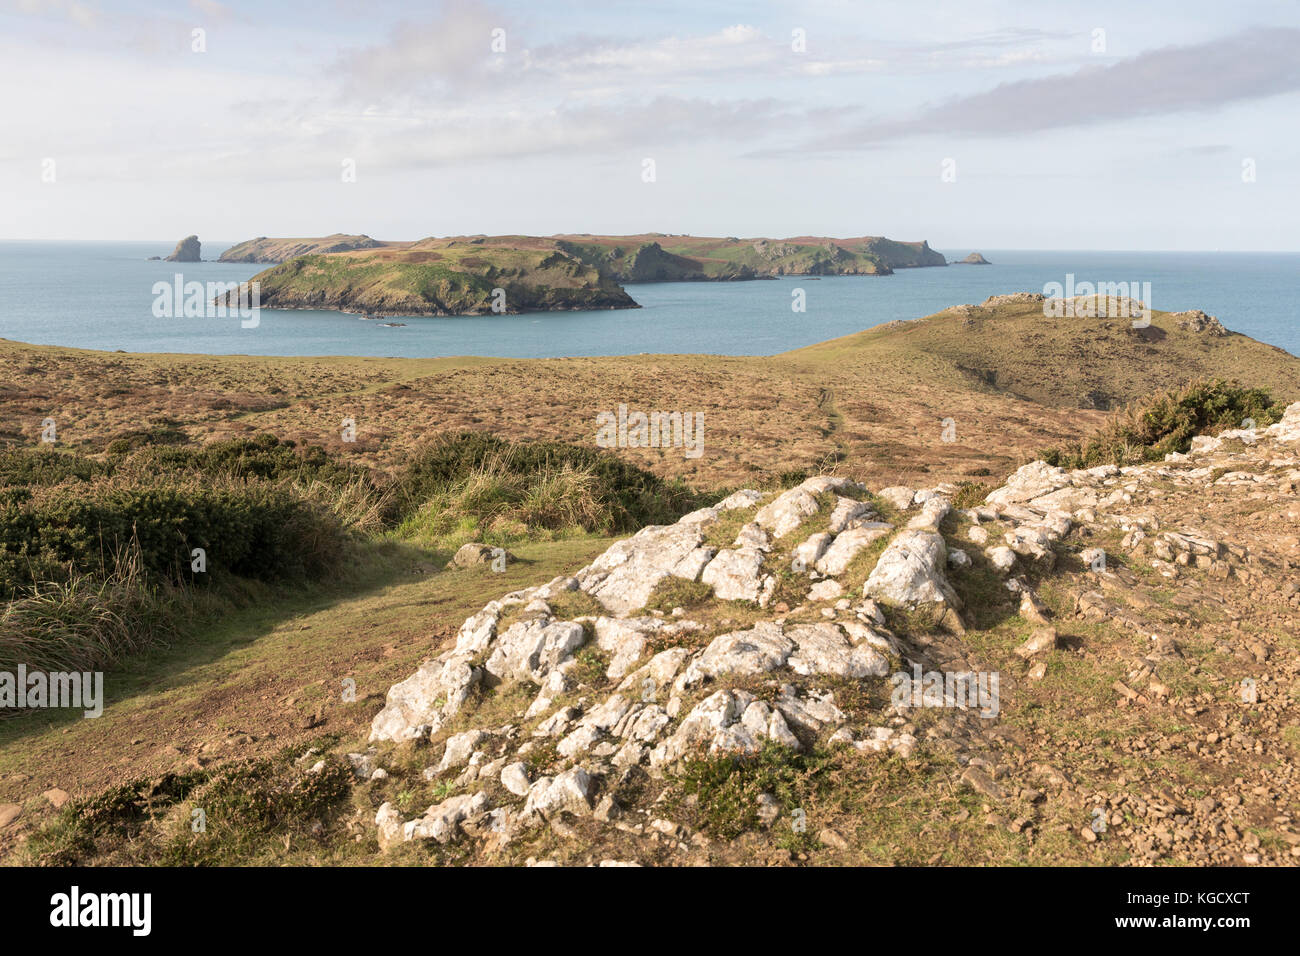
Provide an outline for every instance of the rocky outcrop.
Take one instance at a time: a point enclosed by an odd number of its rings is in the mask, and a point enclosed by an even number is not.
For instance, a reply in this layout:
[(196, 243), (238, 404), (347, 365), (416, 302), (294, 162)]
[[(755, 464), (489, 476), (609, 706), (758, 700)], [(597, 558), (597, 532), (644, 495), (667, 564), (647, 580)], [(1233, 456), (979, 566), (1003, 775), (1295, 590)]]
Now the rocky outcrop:
[[(391, 689), (371, 728), (372, 742), (431, 741), (442, 748), (425, 773), (426, 779), (450, 781), (460, 793), (407, 820), (386, 803), (375, 819), (384, 847), (415, 838), (445, 842), (487, 830), (503, 840), (520, 829), (545, 824), (563, 828), (565, 817), (600, 815), (594, 798), (634, 771), (670, 777), (683, 759), (708, 754), (752, 754), (769, 745), (800, 751), (831, 738), (863, 754), (910, 753), (917, 743), (894, 713), (880, 712), (873, 723), (854, 722), (837, 703), (832, 681), (881, 681), (903, 663), (901, 646), (874, 599), (854, 597), (870, 572), (877, 583), (866, 588), (884, 602), (961, 606), (945, 576), (947, 564), (937, 525), (950, 511), (946, 497), (936, 491), (908, 492), (922, 503), (903, 531), (884, 521), (864, 487), (841, 477), (815, 477), (779, 494), (742, 491), (667, 526), (651, 526), (613, 545), (577, 573), (495, 599), (464, 622), (453, 645)], [(764, 619), (747, 626), (711, 625), (680, 609), (669, 615), (645, 608), (659, 588), (674, 580), (708, 585), (712, 607), (769, 608)], [(474, 723), (474, 702), (523, 686), (533, 697), (503, 726)], [(561, 620), (550, 603), (575, 590), (592, 599), (604, 612)], [(855, 559), (877, 541), (893, 536), (875, 571)], [(579, 677), (579, 656), (602, 655), (602, 675)], [(716, 529), (724, 518), (739, 531), (730, 543), (717, 541)], [(784, 578), (782, 598), (799, 602), (793, 609), (770, 609)], [(529, 755), (550, 747), (554, 755), (538, 766)]]
[[(472, 837), (507, 842), (527, 828), (548, 825), (565, 835), (575, 817), (600, 825), (616, 823), (617, 796), (625, 785), (666, 787), (688, 759), (753, 754), (774, 747), (796, 752), (844, 746), (859, 760), (911, 755), (930, 744), (918, 741), (903, 702), (870, 710), (843, 698), (845, 682), (869, 684), (915, 671), (941, 638), (925, 637), (923, 650), (889, 629), (890, 615), (928, 607), (941, 613), (931, 620), (961, 640), (960, 575), (972, 573), (970, 553), (953, 546), (959, 535), (983, 551), (1030, 628), (1009, 653), (1032, 681), (1043, 679), (1052, 656), (1070, 651), (1031, 582), (1056, 569), (1063, 556), (1098, 581), (1077, 603), (1080, 619), (1113, 621), (1166, 648), (1134, 611), (1108, 597), (1133, 576), (1107, 564), (1107, 549), (1067, 543), (1073, 531), (1125, 533), (1120, 547), (1160, 575), (1175, 577), (1194, 569), (1223, 577), (1248, 555), (1204, 526), (1166, 527), (1133, 506), (1146, 489), (1300, 487), (1300, 406), (1297, 402), (1275, 426), (1197, 439), (1191, 452), (1148, 465), (1067, 470), (1036, 462), (1023, 466), (975, 507), (952, 511), (953, 487), (880, 489), (874, 496), (845, 478), (815, 477), (781, 493), (740, 492), (715, 505), (617, 542), (579, 572), (492, 601), (463, 623), (454, 645), (391, 690), (371, 729), (372, 742), (425, 740), (433, 746), (425, 776), (458, 792), (408, 820), (386, 802), (374, 818), (381, 847), (421, 838), (441, 843)], [(1033, 793), (971, 755), (960, 780), (996, 803)], [(710, 585), (713, 600), (667, 614), (644, 607), (659, 586), (674, 579)], [(476, 717), (487, 698), (522, 688), (533, 702), (485, 723)], [(605, 613), (561, 620), (550, 603), (575, 590), (587, 594)], [(372, 751), (353, 760), (362, 780), (379, 772)], [(1146, 699), (1122, 681), (1116, 683), (1126, 703)], [(876, 558), (858, 562), (855, 557), (876, 542), (885, 541)], [(957, 644), (953, 667), (966, 672), (968, 651)], [(886, 499), (900, 514), (893, 522), (878, 519)], [(717, 534), (723, 520), (738, 531), (731, 543)], [(660, 820), (652, 826), (666, 834), (678, 834), (676, 825)], [(927, 734), (937, 747), (951, 749), (937, 729)], [(595, 677), (589, 662), (596, 653), (604, 663)]]
[(165, 261), (178, 262), (201, 262), (201, 245), (197, 235), (191, 235), (179, 241), (171, 255), (167, 256)]
[(973, 252), (959, 261), (958, 264), (963, 264), (986, 265), (991, 264), (980, 252)]

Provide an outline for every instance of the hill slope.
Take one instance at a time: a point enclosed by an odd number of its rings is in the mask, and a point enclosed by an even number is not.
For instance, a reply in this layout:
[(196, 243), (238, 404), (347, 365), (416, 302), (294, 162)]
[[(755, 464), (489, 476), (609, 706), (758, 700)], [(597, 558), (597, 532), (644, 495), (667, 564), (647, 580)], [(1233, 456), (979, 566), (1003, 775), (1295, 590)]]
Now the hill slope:
[(217, 261), (224, 262), (279, 263), (299, 256), (313, 254), (324, 254), (361, 249), (382, 247), (386, 244), (364, 235), (348, 235), (337, 233), (330, 236), (319, 238), (280, 239), (260, 237), (242, 242), (223, 252)]
[(1279, 396), (1300, 395), (1300, 360), (1279, 348), (1230, 331), (1202, 312), (1152, 313), (1150, 328), (1136, 329), (1128, 318), (1044, 317), (1041, 297), (1026, 293), (992, 297), (979, 305), (959, 305), (925, 318), (882, 325), (869, 330), (786, 353), (792, 359), (823, 362), (887, 360), (905, 367), (924, 365), (944, 369), (951, 382), (1053, 406), (1105, 410), (1131, 402), (1169, 384), (1204, 377), (1233, 378), (1273, 390)]

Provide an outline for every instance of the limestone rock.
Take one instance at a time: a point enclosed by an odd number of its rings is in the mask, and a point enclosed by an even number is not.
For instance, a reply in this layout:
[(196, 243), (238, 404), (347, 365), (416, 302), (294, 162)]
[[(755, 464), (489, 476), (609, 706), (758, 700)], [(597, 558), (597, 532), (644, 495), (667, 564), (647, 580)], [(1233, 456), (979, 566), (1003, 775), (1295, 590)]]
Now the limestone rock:
[(962, 604), (945, 577), (946, 547), (942, 536), (936, 532), (924, 530), (904, 530), (893, 539), (882, 554), (864, 586), (863, 595), (910, 607), (928, 604), (942, 604), (959, 609)]

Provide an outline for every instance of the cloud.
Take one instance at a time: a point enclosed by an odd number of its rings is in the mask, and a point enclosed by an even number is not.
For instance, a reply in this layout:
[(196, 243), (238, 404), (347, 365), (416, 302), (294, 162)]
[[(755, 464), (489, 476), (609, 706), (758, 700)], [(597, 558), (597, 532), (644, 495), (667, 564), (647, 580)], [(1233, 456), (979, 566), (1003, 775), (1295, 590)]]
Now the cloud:
[(1196, 45), (1156, 49), (1108, 66), (1088, 66), (1070, 74), (1028, 79), (999, 85), (989, 91), (956, 98), (925, 109), (910, 117), (875, 121), (819, 139), (810, 145), (819, 150), (840, 150), (874, 146), (904, 138), (933, 134), (979, 136), (1007, 136), (1189, 111), (1203, 111), (1300, 90), (1300, 29), (1255, 28), (1222, 39)]

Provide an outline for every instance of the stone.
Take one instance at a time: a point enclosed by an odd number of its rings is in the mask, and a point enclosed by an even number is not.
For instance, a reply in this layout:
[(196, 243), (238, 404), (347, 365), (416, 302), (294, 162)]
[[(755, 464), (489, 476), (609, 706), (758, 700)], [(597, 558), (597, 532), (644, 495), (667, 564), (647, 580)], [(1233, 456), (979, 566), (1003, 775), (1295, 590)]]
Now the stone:
[(67, 792), (59, 788), (52, 788), (43, 792), (42, 796), (56, 809), (61, 809), (68, 800), (70, 796)]
[(825, 828), (820, 831), (818, 835), (818, 841), (834, 849), (845, 850), (849, 848), (849, 843), (837, 830), (830, 828)]
[(707, 677), (716, 678), (723, 675), (746, 676), (770, 672), (784, 665), (794, 648), (793, 642), (784, 636), (780, 625), (770, 622), (760, 622), (750, 629), (723, 634), (713, 639), (702, 654), (688, 666), (683, 679), (687, 687)]
[(460, 657), (443, 655), (445, 659), (425, 662), (413, 676), (390, 687), (384, 708), (373, 719), (369, 739), (395, 741), (420, 737), (437, 728), (449, 717), (458, 711), (483, 673)]
[(391, 803), (385, 802), (379, 807), (375, 821), (378, 828), (378, 841), (381, 850), (386, 850), (403, 841), (403, 821), (401, 815)]
[(796, 572), (802, 572), (812, 569), (825, 552), (835, 537), (827, 532), (819, 532), (812, 535), (792, 550), (792, 561)]
[(1016, 560), (1016, 554), (1011, 548), (1004, 546), (997, 546), (986, 550), (986, 556), (995, 569), (1003, 574), (1008, 573), (1014, 568)]
[(828, 523), (828, 528), (831, 533), (838, 534), (855, 526), (859, 523), (871, 517), (874, 513), (867, 504), (850, 498), (838, 497)]
[(473, 794), (465, 794), (451, 797), (428, 809), (422, 817), (406, 822), (402, 827), (403, 838), (408, 841), (416, 839), (433, 839), (442, 844), (453, 842), (463, 835), (459, 825), (466, 820), (483, 812), (487, 806), (487, 796), (483, 791)]
[(876, 522), (865, 522), (836, 536), (819, 559), (814, 564), (815, 569), (821, 573), (832, 576), (843, 574), (853, 560), (863, 550), (892, 531), (892, 526), (886, 523)]
[(499, 636), (483, 669), (504, 681), (527, 680), (540, 684), (552, 670), (556, 668), (586, 641), (586, 633), (581, 624), (570, 621), (554, 621), (548, 618), (517, 621)]
[(720, 550), (704, 569), (701, 578), (702, 582), (712, 587), (716, 597), (722, 600), (737, 600), (758, 602), (762, 596), (767, 576), (762, 573), (763, 553), (755, 549)]
[(1014, 653), (1024, 659), (1028, 659), (1045, 653), (1058, 647), (1058, 638), (1057, 631), (1052, 627), (1040, 627), (1035, 629), (1027, 640), (1014, 649)]
[(1002, 506), (1026, 502), (1043, 496), (1070, 484), (1070, 477), (1064, 470), (1041, 461), (1035, 461), (1021, 467), (1009, 477), (1003, 486), (989, 493), (985, 500), (989, 505)]
[(897, 535), (885, 549), (864, 586), (863, 595), (910, 607), (929, 604), (942, 604), (959, 609), (962, 603), (947, 581), (943, 569), (946, 563), (946, 547), (942, 536), (936, 532), (924, 530), (904, 530)]
[(503, 557), (508, 564), (513, 563), (515, 559), (514, 555), (502, 549), (479, 543), (466, 543), (459, 548), (447, 566), (449, 568), (469, 568), (487, 565), (491, 565), (493, 561)]
[(700, 555), (692, 553), (704, 542), (700, 524), (682, 520), (673, 525), (646, 527), (631, 537), (617, 542), (577, 574), (581, 590), (595, 598), (610, 612), (616, 615), (623, 615), (643, 607), (656, 586), (671, 574), (693, 580), (693, 571), (700, 562)]
[(581, 767), (573, 767), (554, 777), (545, 776), (536, 781), (530, 789), (523, 813), (527, 817), (535, 814), (547, 818), (563, 813), (578, 815), (588, 815), (592, 808), (592, 795), (594, 791), (594, 784), (589, 774)]
[(916, 490), (903, 486), (891, 486), (875, 492), (877, 497), (884, 500), (900, 511), (905, 511), (911, 508), (916, 494)]
[(529, 792), (531, 785), (529, 772), (526, 764), (520, 760), (502, 767), (499, 778), (503, 787), (511, 793), (517, 796), (526, 796)]
[(8, 826), (21, 815), (22, 811), (21, 805), (14, 803), (4, 803), (0, 805), (0, 829)]
[(815, 584), (810, 588), (807, 596), (809, 601), (820, 602), (836, 600), (844, 593), (844, 588), (840, 583), (832, 578), (828, 578)]
[(853, 647), (839, 626), (832, 624), (795, 625), (786, 629), (786, 635), (794, 641), (797, 647), (785, 663), (796, 673), (803, 675), (819, 674), (854, 679), (887, 676), (890, 666), (884, 655), (866, 642)]
[(445, 744), (444, 754), (437, 768), (437, 773), (442, 773), (450, 769), (462, 767), (469, 763), (471, 756), (478, 747), (488, 736), (484, 731), (475, 729), (449, 736)]

